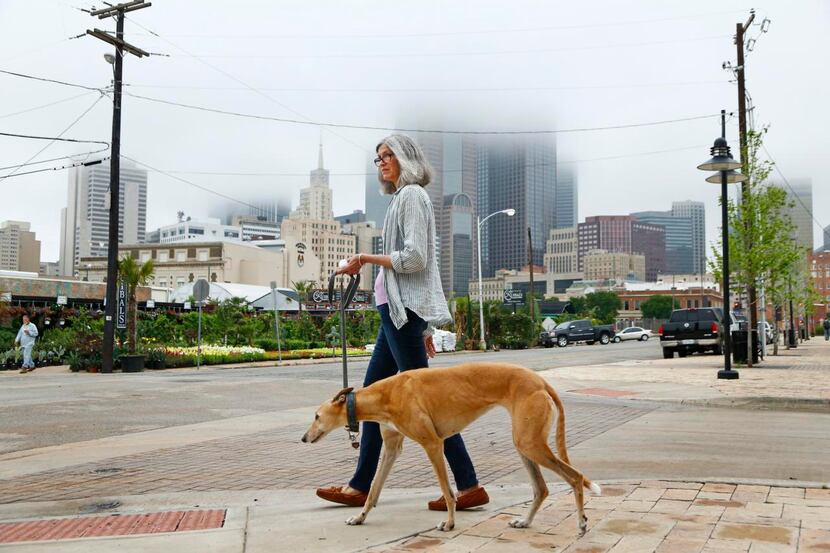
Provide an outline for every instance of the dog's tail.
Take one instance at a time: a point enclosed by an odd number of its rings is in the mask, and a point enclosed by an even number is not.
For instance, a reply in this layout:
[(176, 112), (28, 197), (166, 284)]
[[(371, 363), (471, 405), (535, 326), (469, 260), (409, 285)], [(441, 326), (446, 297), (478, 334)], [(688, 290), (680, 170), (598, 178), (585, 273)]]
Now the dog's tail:
[[(568, 455), (566, 445), (565, 414), (564, 407), (557, 393), (549, 383), (545, 382), (545, 388), (548, 394), (551, 398), (558, 412), (557, 419), (555, 441), (558, 455), (566, 464), (571, 465)], [(601, 487), (583, 475), (583, 484), (593, 495), (602, 495)]]

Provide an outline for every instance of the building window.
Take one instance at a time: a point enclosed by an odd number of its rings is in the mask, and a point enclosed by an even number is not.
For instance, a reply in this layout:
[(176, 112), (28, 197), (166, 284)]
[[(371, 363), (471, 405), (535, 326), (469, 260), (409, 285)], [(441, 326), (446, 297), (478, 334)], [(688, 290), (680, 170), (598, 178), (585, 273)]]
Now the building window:
[(161, 263), (168, 262), (169, 260), (169, 253), (166, 251), (162, 251), (158, 252), (158, 261)]
[(198, 250), (197, 255), (197, 259), (200, 261), (206, 261), (208, 260), (209, 252), (208, 250)]
[(185, 262), (187, 258), (187, 251), (185, 250), (176, 250), (175, 254), (176, 258), (175, 256), (177, 262)]
[(141, 263), (144, 263), (150, 260), (152, 255), (150, 251), (141, 251), (139, 255), (139, 259)]

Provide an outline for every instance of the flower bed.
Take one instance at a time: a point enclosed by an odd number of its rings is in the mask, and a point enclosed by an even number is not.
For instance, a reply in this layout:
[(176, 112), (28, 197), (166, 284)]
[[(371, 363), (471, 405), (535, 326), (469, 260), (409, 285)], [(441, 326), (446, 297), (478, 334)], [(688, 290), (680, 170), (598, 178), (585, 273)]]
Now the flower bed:
[[(201, 364), (205, 365), (259, 361), (266, 360), (266, 352), (260, 348), (241, 346), (202, 345), (201, 350)], [(169, 367), (196, 366), (197, 358), (197, 347), (164, 347), (165, 365)]]
[[(301, 349), (286, 351), (282, 352), (282, 360), (307, 359), (330, 358), (334, 357), (339, 358), (342, 354), (342, 350), (337, 347), (332, 355), (332, 348), (317, 348), (313, 349)], [(349, 357), (356, 356), (363, 356), (371, 354), (367, 350), (356, 348), (347, 348), (347, 354)], [(275, 360), (279, 359), (279, 354), (275, 351), (269, 351), (265, 353), (265, 358), (269, 360)]]

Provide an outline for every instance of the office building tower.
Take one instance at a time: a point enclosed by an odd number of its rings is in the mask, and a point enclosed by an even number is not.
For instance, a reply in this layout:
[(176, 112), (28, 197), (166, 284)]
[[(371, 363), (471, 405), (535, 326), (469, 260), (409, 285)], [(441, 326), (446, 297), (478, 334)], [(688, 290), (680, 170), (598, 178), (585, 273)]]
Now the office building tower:
[(579, 270), (584, 272), (584, 256), (594, 250), (604, 250), (610, 252), (641, 254), (645, 255), (646, 265), (646, 280), (655, 281), (659, 272), (665, 272), (665, 230), (662, 226), (639, 222), (630, 216), (596, 216), (586, 218), (585, 222), (578, 224), (578, 256)]
[(812, 251), (814, 247), (813, 225), (814, 225), (812, 194), (812, 179), (808, 178), (789, 179), (788, 184), (777, 182), (773, 184), (783, 189), (787, 194), (787, 200), (788, 206), (783, 210), (790, 218), (795, 227), (794, 232), (794, 238), (800, 247), (808, 248)]
[(576, 176), (571, 166), (562, 166), (556, 165), (556, 172), (555, 195), (555, 228), (570, 228), (575, 227), (578, 222), (578, 188)]
[[(530, 257), (534, 265), (542, 265), (550, 229), (554, 226), (555, 211), (556, 153), (556, 143), (552, 137), (513, 138), (505, 139), (500, 137), (481, 140), (478, 144), (476, 155), (477, 171), (477, 212), (483, 218), (494, 212), (507, 209), (515, 209), (515, 217), (500, 215), (492, 218), (481, 229), (483, 276), (490, 277), (499, 269), (519, 270), (527, 265)], [(531, 255), (528, 255), (528, 227), (531, 232)]]
[(41, 248), (40, 241), (36, 239), (35, 233), (30, 231), (30, 223), (21, 221), (2, 221), (0, 225), (0, 270), (17, 271), (39, 273), (41, 266), (40, 258)]
[[(105, 161), (97, 165), (78, 167), (70, 170), (67, 205), (61, 212), (61, 239), (60, 254), (61, 274), (65, 276), (74, 276), (81, 257), (106, 257), (108, 247), (110, 163)], [(146, 229), (147, 193), (147, 172), (122, 159), (120, 168), (119, 227), (118, 235), (120, 244), (136, 244), (144, 241)]]
[(694, 274), (694, 256), (693, 223), (691, 217), (677, 216), (671, 211), (645, 211), (630, 214), (637, 220), (641, 222), (662, 226), (665, 230), (666, 266), (666, 274)]
[(300, 202), (297, 209), (289, 216), (293, 218), (323, 220), (333, 220), (332, 203), (332, 191), (329, 185), (329, 171), (324, 168), (322, 143), (319, 147), (318, 167), (310, 172), (310, 185), (300, 190)]
[(677, 201), (672, 203), (672, 215), (679, 217), (685, 217), (691, 219), (692, 245), (692, 269), (690, 272), (694, 274), (704, 274), (707, 272), (706, 259), (706, 229), (705, 206), (704, 202), (692, 201), (689, 200), (685, 201)]

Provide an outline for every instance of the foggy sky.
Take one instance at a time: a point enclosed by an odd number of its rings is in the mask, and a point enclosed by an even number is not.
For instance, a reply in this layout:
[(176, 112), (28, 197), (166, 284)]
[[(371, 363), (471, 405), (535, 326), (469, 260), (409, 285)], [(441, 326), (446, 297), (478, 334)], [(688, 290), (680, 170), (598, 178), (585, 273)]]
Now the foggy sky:
[[(735, 60), (734, 24), (747, 18), (749, 5), (733, 1), (673, 2), (458, 2), (214, 1), (154, 0), (152, 7), (129, 15), (125, 39), (148, 51), (167, 55), (125, 59), (126, 92), (218, 109), (299, 120), (390, 127), (420, 116), (431, 125), (463, 130), (566, 129), (633, 124), (698, 116), (737, 109), (737, 91), (720, 64)], [(335, 215), (363, 209), (366, 160), (385, 131), (337, 129), (232, 117), (158, 104), (126, 96), (123, 104), (122, 153), (165, 172), (288, 173), (284, 176), (228, 176), (175, 173), (182, 178), (235, 197), (291, 195), (295, 205), (317, 161), (317, 143), (322, 139), (333, 190)], [(828, 62), (830, 4), (819, 0), (755, 2), (758, 23), (766, 16), (773, 21), (747, 58), (747, 87), (756, 105), (756, 126), (770, 125), (766, 145), (787, 179), (813, 178), (813, 214), (824, 225), (830, 224), (830, 170), (825, 160), (830, 80)], [(715, 118), (666, 125), (557, 135), (560, 162), (573, 162), (579, 181), (579, 217), (670, 209), (672, 200), (701, 200), (707, 205), (707, 242), (715, 240), (719, 223), (717, 191), (695, 167), (704, 160), (720, 126)], [(74, 8), (90, 6), (73, 0), (0, 0), (0, 69), (99, 87), (108, 85), (113, 72), (102, 56), (113, 49), (91, 37), (67, 40), (93, 27), (113, 29), (115, 23), (96, 19)], [(0, 131), (55, 136), (95, 102), (98, 93), (0, 75)], [(66, 205), (66, 170), (0, 180), (0, 219), (29, 220), (42, 243), (42, 261), (57, 260), (60, 209)], [(194, 218), (207, 216), (211, 202), (223, 200), (152, 170), (149, 175), (147, 231), (173, 222), (179, 209)], [(65, 137), (110, 141), (111, 102), (105, 97)], [(0, 168), (24, 162), (46, 142), (0, 137)], [(85, 145), (54, 144), (36, 159), (89, 151)], [(728, 124), (727, 137), (737, 158), (737, 117)], [(55, 105), (21, 114), (12, 113), (81, 95)], [(821, 228), (814, 226), (815, 245), (822, 240)], [(64, 165), (59, 161), (22, 170)]]

